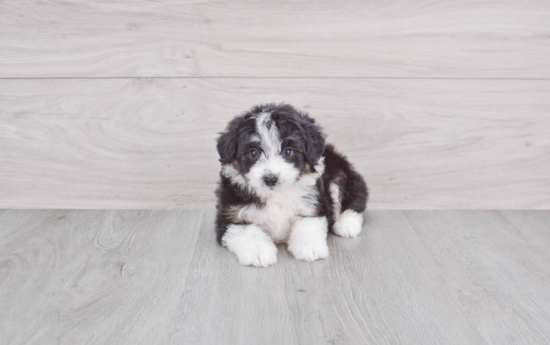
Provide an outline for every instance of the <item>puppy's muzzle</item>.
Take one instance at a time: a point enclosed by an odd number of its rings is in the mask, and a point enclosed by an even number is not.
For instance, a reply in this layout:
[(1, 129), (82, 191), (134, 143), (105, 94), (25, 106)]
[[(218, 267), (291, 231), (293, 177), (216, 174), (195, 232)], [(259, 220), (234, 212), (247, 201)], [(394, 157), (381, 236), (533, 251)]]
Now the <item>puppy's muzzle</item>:
[(266, 185), (270, 187), (272, 187), (276, 185), (279, 177), (273, 174), (265, 174), (263, 178)]

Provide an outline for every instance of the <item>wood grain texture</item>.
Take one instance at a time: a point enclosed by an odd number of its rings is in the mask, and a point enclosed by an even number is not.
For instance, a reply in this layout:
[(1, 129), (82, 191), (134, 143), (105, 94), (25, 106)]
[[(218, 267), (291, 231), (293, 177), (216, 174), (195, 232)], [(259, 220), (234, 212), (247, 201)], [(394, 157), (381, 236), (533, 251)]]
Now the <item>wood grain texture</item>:
[[(472, 326), (476, 328), (487, 343), (504, 344), (545, 344), (550, 342), (550, 284), (548, 246), (544, 249), (540, 248), (539, 241), (548, 239), (548, 235), (539, 236), (550, 231), (550, 221), (543, 224), (536, 218), (544, 217), (548, 220), (548, 212), (532, 212), (523, 214), (519, 212), (507, 212), (515, 217), (522, 216), (526, 226), (511, 226), (510, 222), (497, 211), (475, 212), (453, 211), (440, 212), (434, 211), (406, 212), (416, 233), (439, 267), (438, 272), (454, 292)], [(536, 225), (540, 226), (538, 237), (524, 237), (523, 232)]]
[(286, 101), (309, 112), (325, 129), (329, 140), (347, 155), (365, 177), (371, 189), (370, 208), (427, 209), (542, 209), (550, 207), (550, 138), (550, 80), (445, 80), (363, 79), (208, 79), (131, 79), (3, 80), (0, 87), (0, 208), (212, 208), (219, 166), (215, 143), (216, 134), (223, 130), (228, 120), (257, 103)]
[(12, 211), (0, 219), (0, 343), (5, 344), (79, 344), (84, 343), (107, 344), (164, 344), (169, 340), (170, 321), (178, 311), (177, 306), (196, 244), (197, 237), (206, 220), (210, 226), (211, 213), (183, 211), (85, 211)]
[(115, 211), (12, 210), (0, 216), (0, 343), (5, 344), (196, 344), (257, 344), (261, 343), (280, 344), (544, 344), (550, 342), (550, 257), (547, 253), (550, 213), (546, 211), (367, 211), (363, 234), (355, 240), (329, 236), (330, 259), (309, 263), (294, 260), (283, 245), (279, 247), (279, 263), (267, 269), (240, 266), (232, 254), (215, 244), (213, 211)]
[(310, 2), (298, 1), (179, 1), (175, 0), (149, 1), (35, 1), (25, 2), (7, 0), (0, 2), (0, 78), (67, 77), (223, 77), (420, 77), (485, 78), (550, 78), (550, 2), (543, 0), (521, 1), (504, 0), (498, 1), (450, 0), (436, 2), (425, 0), (407, 3), (402, 1), (366, 1), (358, 0)]
[[(181, 311), (173, 322), (172, 344), (216, 344), (223, 333), (227, 344), (391, 344), (400, 343), (423, 344), (476, 344), (481, 343), (476, 331), (472, 329), (440, 279), (433, 261), (425, 251), (406, 218), (398, 211), (393, 212), (379, 211), (368, 214), (367, 232), (357, 239), (348, 240), (330, 236), (329, 245), (332, 254), (329, 259), (310, 264), (295, 260), (286, 250), (285, 246), (279, 246), (278, 264), (267, 270), (243, 269), (228, 251), (217, 254), (225, 258), (219, 261), (211, 260), (211, 252), (218, 252), (212, 233), (202, 232), (197, 245), (206, 250), (197, 251), (179, 307)], [(228, 323), (228, 316), (234, 320)]]
[(526, 238), (530, 241), (538, 246), (538, 250), (547, 254), (550, 255), (549, 249), (550, 247), (550, 231), (548, 231), (550, 224), (550, 218), (548, 213), (544, 212), (530, 211), (520, 212), (516, 212), (508, 210), (500, 210), (501, 214), (511, 223), (514, 225), (515, 230), (521, 234), (521, 237)]

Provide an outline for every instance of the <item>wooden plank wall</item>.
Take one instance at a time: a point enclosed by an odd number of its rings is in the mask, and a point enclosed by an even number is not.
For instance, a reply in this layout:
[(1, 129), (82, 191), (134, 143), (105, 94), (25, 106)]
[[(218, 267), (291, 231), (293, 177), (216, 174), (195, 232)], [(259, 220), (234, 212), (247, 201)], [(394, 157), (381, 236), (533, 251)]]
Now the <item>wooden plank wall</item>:
[(365, 176), (372, 192), (369, 208), (430, 209), (549, 209), (550, 199), (550, 2), (546, 1), (383, 1), (163, 1), (0, 2), (0, 208), (213, 208), (218, 168), (215, 138), (230, 118), (260, 102), (288, 102), (312, 114), (326, 129), (328, 140), (345, 152)]

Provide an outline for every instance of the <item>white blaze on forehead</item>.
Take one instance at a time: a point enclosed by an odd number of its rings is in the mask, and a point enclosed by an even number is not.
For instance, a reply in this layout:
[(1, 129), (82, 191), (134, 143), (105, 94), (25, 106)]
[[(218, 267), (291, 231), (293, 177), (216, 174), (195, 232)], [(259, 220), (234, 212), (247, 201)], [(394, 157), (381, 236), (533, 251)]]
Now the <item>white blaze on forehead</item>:
[(281, 142), (279, 134), (277, 127), (275, 123), (271, 117), (271, 113), (264, 112), (257, 115), (256, 122), (256, 130), (259, 135), (261, 139), (260, 145), (262, 149), (267, 157), (275, 157), (280, 153), (281, 149)]

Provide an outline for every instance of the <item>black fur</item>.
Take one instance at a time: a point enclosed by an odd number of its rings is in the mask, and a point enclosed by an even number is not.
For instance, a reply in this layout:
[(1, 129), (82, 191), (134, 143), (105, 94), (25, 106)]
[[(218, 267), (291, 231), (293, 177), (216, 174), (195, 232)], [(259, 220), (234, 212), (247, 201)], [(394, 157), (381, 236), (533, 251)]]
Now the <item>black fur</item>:
[(365, 211), (368, 198), (368, 190), (365, 182), (361, 175), (357, 173), (345, 156), (337, 152), (332, 144), (327, 144), (323, 154), (325, 158), (325, 171), (317, 183), (318, 188), (320, 192), (320, 199), (322, 200), (329, 225), (331, 231), (334, 223), (334, 217), (333, 213), (334, 207), (334, 203), (330, 195), (330, 184), (337, 183), (339, 187), (342, 196), (341, 205), (342, 211), (350, 209), (356, 212), (361, 213)]
[(234, 222), (226, 216), (225, 210), (230, 206), (255, 204), (261, 207), (262, 202), (258, 197), (232, 184), (228, 178), (222, 175), (221, 176), (221, 180), (216, 193), (218, 201), (217, 206), (216, 229), (216, 235), (217, 242), (221, 244), (221, 240), (228, 226)]
[[(233, 119), (218, 139), (217, 146), (221, 164), (232, 164), (242, 174), (246, 173), (255, 164), (255, 159), (246, 154), (258, 144), (249, 139), (255, 134), (255, 120), (254, 115), (264, 112), (271, 112), (272, 125), (276, 125), (282, 140), (282, 147), (292, 147), (297, 153), (286, 159), (304, 174), (311, 173), (321, 157), (324, 156), (325, 170), (323, 174), (317, 181), (316, 186), (319, 192), (318, 209), (318, 216), (327, 216), (330, 231), (334, 223), (334, 203), (330, 194), (330, 187), (331, 183), (337, 183), (340, 189), (342, 212), (348, 209), (361, 213), (365, 210), (368, 197), (368, 190), (366, 184), (361, 175), (357, 173), (345, 156), (337, 152), (333, 146), (329, 144), (325, 145), (325, 136), (320, 128), (311, 117), (286, 104), (268, 104), (253, 107), (250, 111)], [(218, 200), (216, 225), (217, 241), (221, 244), (222, 238), (225, 233), (227, 226), (235, 222), (227, 212), (233, 206), (243, 206), (254, 204), (261, 207), (264, 201), (250, 190), (233, 183), (229, 178), (220, 173), (220, 182), (216, 193)]]

